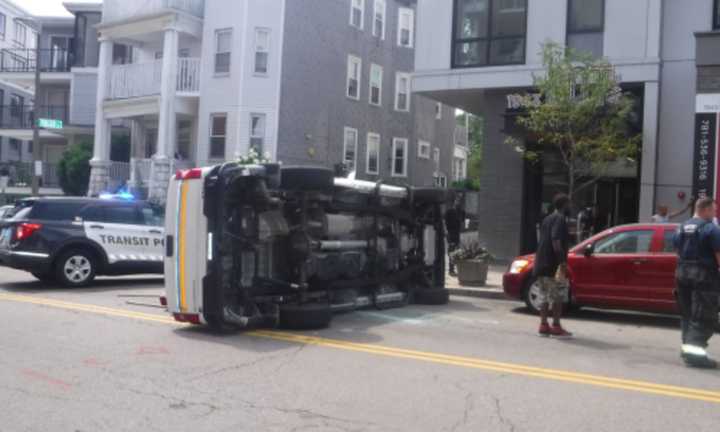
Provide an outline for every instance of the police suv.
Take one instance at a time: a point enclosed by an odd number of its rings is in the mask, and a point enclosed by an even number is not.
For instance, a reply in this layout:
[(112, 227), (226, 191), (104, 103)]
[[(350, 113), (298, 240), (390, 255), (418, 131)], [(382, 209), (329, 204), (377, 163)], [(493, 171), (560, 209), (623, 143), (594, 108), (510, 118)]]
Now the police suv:
[(162, 210), (144, 202), (120, 199), (64, 198), (39, 198), (22, 200), (14, 208), (9, 219), (0, 222), (0, 265), (27, 271), (40, 280), (46, 282), (55, 282), (72, 287), (89, 285), (97, 275), (119, 275), (157, 273), (162, 275), (164, 254), (164, 217)]

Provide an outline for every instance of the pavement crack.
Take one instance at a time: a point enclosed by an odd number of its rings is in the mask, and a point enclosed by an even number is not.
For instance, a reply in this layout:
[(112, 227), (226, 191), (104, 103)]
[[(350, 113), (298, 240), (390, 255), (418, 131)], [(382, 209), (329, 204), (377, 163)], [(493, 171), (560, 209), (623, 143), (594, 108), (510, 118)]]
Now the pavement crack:
[(470, 415), (474, 407), (474, 394), (472, 391), (468, 391), (462, 384), (458, 383), (455, 386), (460, 390), (465, 392), (464, 403), (464, 407), (462, 417), (458, 421), (454, 423), (450, 429), (450, 432), (455, 432), (466, 426), (468, 422)]
[(222, 408), (220, 406), (206, 402), (199, 402), (189, 401), (182, 398), (167, 395), (157, 392), (147, 392), (130, 388), (125, 388), (125, 390), (131, 393), (142, 396), (159, 398), (167, 402), (170, 409), (185, 409), (195, 407), (199, 407), (206, 410), (208, 410), (197, 417), (206, 417), (211, 415)]
[(502, 410), (500, 398), (495, 396), (491, 396), (494, 402), (495, 408), (495, 412), (496, 416), (502, 425), (506, 427), (509, 432), (516, 432), (516, 426), (504, 415)]

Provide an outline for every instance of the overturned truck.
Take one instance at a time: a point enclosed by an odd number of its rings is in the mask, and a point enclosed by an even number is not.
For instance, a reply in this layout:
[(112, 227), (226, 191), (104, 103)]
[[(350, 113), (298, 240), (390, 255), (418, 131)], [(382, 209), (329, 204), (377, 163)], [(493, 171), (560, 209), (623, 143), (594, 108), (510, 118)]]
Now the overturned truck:
[(250, 165), (227, 163), (219, 166), (180, 171), (171, 179), (166, 210), (165, 286), (168, 311), (179, 321), (208, 325), (220, 331), (256, 327), (314, 328), (328, 326), (333, 313), (367, 307), (388, 308), (412, 303), (438, 305), (448, 303), (448, 292), (445, 288), (445, 244), (443, 208), (449, 197), (445, 189), (400, 187), (336, 177), (331, 169), (313, 167), (287, 167), (276, 164)]

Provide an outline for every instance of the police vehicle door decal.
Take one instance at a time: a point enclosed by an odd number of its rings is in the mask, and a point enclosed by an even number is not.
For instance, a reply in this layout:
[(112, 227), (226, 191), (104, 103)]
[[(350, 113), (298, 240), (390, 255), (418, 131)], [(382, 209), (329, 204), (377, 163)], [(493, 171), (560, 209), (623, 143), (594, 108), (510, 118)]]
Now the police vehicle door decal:
[[(100, 245), (104, 249), (110, 264), (121, 262), (163, 262), (164, 244), (164, 238), (162, 228), (135, 224), (100, 222), (85, 220), (83, 226), (86, 236)], [(131, 206), (125, 209), (136, 211)]]

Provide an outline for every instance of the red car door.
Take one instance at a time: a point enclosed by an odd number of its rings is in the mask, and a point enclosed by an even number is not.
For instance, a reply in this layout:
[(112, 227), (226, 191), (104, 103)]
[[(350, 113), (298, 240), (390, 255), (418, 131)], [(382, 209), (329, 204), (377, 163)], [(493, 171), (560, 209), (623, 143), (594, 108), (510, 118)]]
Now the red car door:
[(660, 312), (677, 312), (677, 307), (675, 298), (673, 292), (676, 286), (675, 279), (675, 271), (677, 264), (677, 255), (673, 243), (673, 238), (677, 228), (671, 225), (658, 227), (657, 243), (649, 266), (650, 274), (648, 274), (649, 287), (648, 292), (648, 308)]
[(569, 258), (574, 295), (579, 304), (629, 308), (644, 308), (647, 304), (649, 286), (646, 279), (652, 255), (651, 251), (655, 235), (655, 229), (629, 227), (609, 231), (592, 243), (592, 253), (585, 255), (580, 251)]

